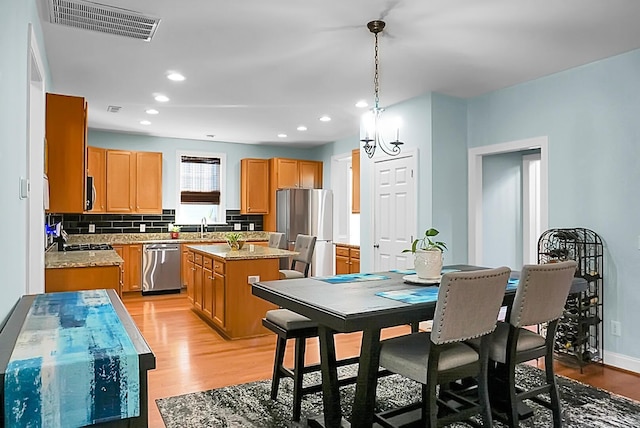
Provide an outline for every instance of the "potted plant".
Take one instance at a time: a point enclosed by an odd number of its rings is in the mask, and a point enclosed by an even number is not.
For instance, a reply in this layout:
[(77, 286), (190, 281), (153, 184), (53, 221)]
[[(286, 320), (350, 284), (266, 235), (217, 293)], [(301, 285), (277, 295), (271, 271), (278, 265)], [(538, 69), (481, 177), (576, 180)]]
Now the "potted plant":
[(425, 235), (421, 238), (414, 240), (410, 249), (403, 250), (403, 252), (410, 252), (414, 254), (414, 264), (416, 272), (419, 278), (426, 279), (440, 278), (443, 261), (442, 252), (448, 248), (443, 241), (435, 241), (433, 238), (439, 234), (439, 231), (434, 228), (430, 228), (425, 231)]
[(225, 234), (225, 238), (228, 244), (231, 248), (233, 250), (238, 250), (242, 248), (244, 244), (243, 235), (241, 232), (228, 232)]
[(181, 227), (176, 225), (170, 224), (169, 223), (168, 227), (170, 234), (170, 235), (172, 239), (176, 239), (179, 237), (179, 233), (181, 229)]

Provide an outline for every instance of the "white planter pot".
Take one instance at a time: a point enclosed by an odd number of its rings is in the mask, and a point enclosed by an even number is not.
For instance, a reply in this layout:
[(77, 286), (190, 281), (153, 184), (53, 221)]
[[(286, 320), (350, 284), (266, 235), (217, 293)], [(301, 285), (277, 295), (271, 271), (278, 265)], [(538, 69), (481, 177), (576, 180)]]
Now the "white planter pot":
[(414, 264), (416, 272), (419, 278), (427, 279), (440, 278), (443, 262), (442, 252), (439, 250), (423, 251), (425, 250), (416, 250), (414, 260)]

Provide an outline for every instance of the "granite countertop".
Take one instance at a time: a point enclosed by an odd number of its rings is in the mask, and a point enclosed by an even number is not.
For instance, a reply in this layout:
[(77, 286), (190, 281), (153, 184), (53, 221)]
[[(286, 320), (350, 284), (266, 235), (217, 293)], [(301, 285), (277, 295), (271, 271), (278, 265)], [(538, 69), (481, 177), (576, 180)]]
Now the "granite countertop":
[(45, 269), (58, 268), (77, 268), (97, 266), (118, 266), (123, 264), (123, 259), (113, 250), (99, 250), (95, 251), (77, 251), (69, 252), (47, 251), (45, 254)]
[(357, 249), (361, 248), (359, 244), (355, 244), (339, 242), (335, 242), (335, 245), (338, 246), (352, 248)]
[(221, 245), (190, 245), (187, 247), (199, 252), (225, 259), (226, 260), (240, 260), (265, 259), (287, 257), (299, 254), (298, 252), (291, 251), (261, 246), (253, 246), (246, 242), (244, 246), (241, 250), (231, 250), (227, 244)]
[[(228, 232), (206, 232), (203, 238), (200, 237), (200, 232), (180, 232), (178, 239), (171, 239), (169, 233), (143, 233), (121, 234), (91, 234), (69, 235), (68, 244), (98, 243), (121, 244), (169, 243), (212, 243), (217, 242), (221, 243), (226, 242), (225, 235)], [(246, 241), (252, 242), (268, 241), (270, 232), (258, 231), (242, 231)]]

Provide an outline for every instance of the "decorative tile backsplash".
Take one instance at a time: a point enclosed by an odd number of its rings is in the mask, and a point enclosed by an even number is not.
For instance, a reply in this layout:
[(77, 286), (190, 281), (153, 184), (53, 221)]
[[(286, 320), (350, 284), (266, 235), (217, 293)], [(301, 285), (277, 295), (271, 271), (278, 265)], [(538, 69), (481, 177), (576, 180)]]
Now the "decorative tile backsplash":
[[(175, 223), (175, 209), (166, 209), (160, 214), (47, 214), (47, 224), (52, 225), (58, 222), (62, 222), (64, 230), (69, 234), (89, 234), (89, 224), (95, 225), (95, 234), (116, 233), (140, 233), (140, 225), (145, 224), (145, 233), (161, 233), (168, 232), (168, 223)], [(227, 210), (226, 215), (227, 225), (206, 225), (205, 232), (222, 232), (234, 230), (234, 224), (239, 223), (242, 231), (249, 231), (250, 223), (254, 223), (254, 231), (263, 231), (263, 215), (248, 215), (240, 214), (239, 210)], [(200, 225), (191, 225), (189, 226), (181, 226), (181, 231), (188, 232), (200, 232)]]

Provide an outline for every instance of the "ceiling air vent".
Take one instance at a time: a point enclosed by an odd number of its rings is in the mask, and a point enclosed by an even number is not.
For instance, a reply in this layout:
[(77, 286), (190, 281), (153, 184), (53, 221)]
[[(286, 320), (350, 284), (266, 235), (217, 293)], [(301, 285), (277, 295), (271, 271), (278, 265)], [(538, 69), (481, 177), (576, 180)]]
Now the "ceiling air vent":
[(118, 106), (110, 105), (107, 107), (107, 111), (111, 113), (118, 113), (120, 111), (121, 107), (122, 106)]
[(132, 38), (150, 41), (154, 35), (161, 19), (143, 15), (138, 12), (83, 0), (46, 0), (49, 8), (49, 19), (51, 23)]

